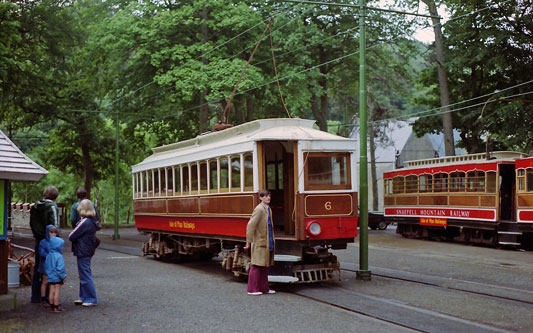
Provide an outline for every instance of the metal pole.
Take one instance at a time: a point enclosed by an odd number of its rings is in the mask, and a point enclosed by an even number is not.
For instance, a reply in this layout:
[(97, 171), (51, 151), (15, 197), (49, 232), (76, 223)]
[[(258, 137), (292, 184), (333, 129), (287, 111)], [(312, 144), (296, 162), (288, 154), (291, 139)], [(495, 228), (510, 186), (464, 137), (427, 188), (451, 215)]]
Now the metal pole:
[(360, 98), (359, 102), (360, 116), (360, 161), (359, 208), (360, 214), (359, 214), (360, 268), (356, 273), (356, 278), (363, 280), (371, 280), (371, 273), (368, 269), (368, 191), (367, 168), (367, 120), (366, 105), (367, 101), (366, 82), (366, 33), (365, 28), (366, 4), (366, 0), (359, 0), (360, 11), (359, 12), (360, 16), (359, 21), (360, 29), (360, 66), (359, 77), (360, 81), (359, 94)]
[(116, 116), (116, 143), (115, 166), (115, 210), (114, 233), (112, 239), (116, 240), (120, 239), (119, 230), (119, 133), (120, 135), (119, 128), (119, 112), (117, 109)]

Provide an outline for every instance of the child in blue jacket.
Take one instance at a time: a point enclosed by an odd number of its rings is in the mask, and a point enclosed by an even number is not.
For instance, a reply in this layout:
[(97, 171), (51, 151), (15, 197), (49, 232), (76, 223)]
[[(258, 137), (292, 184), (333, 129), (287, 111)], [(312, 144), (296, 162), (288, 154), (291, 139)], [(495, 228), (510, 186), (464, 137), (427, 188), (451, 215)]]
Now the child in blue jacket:
[(62, 249), (64, 244), (64, 240), (58, 237), (52, 236), (49, 241), (49, 252), (45, 261), (45, 268), (48, 281), (48, 285), (50, 289), (49, 295), (50, 305), (50, 312), (62, 312), (63, 310), (59, 305), (59, 299), (61, 287), (66, 281), (66, 276), (64, 259), (62, 253)]
[(46, 294), (48, 283), (47, 275), (44, 264), (47, 256), (49, 252), (49, 245), (50, 237), (57, 236), (58, 231), (56, 227), (52, 225), (47, 225), (46, 228), (45, 238), (40, 241), (39, 246), (40, 263), (39, 264), (38, 272), (42, 274), (41, 295), (41, 305), (45, 307), (49, 307), (49, 303), (46, 300)]

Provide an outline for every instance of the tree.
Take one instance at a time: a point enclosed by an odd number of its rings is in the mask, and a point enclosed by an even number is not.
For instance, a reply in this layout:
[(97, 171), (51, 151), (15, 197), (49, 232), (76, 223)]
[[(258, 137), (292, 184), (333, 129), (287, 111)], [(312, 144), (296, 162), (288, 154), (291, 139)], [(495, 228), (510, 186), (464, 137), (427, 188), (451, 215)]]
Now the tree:
[[(533, 147), (533, 131), (530, 126), (522, 126), (516, 124), (528, 124), (533, 114), (533, 105), (525, 101), (524, 94), (531, 91), (530, 79), (528, 64), (532, 62), (531, 43), (533, 35), (533, 27), (530, 19), (531, 13), (531, 1), (518, 1), (500, 2), (486, 0), (473, 3), (466, 3), (458, 1), (447, 1), (452, 15), (444, 30), (448, 51), (446, 60), (450, 70), (449, 75), (452, 103), (467, 101), (459, 106), (473, 106), (453, 113), (454, 123), (461, 133), (461, 145), (471, 153), (485, 151), (485, 137), (490, 134), (495, 150), (514, 150), (527, 151)], [(437, 129), (434, 118), (417, 120), (416, 128), (420, 133)], [(482, 116), (481, 113), (484, 103), (488, 102)], [(504, 98), (511, 95), (519, 95), (514, 98)], [(498, 90), (503, 92), (495, 94)]]

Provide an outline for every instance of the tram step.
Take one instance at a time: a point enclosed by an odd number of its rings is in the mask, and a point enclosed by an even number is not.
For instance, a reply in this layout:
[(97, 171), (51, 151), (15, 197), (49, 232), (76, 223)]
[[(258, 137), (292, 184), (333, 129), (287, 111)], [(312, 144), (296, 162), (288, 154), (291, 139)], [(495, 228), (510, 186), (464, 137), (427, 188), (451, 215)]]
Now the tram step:
[(518, 232), (506, 231), (498, 231), (498, 234), (509, 235), (522, 235), (522, 232)]
[(499, 242), (500, 245), (513, 245), (520, 246), (521, 244), (522, 243), (512, 242)]

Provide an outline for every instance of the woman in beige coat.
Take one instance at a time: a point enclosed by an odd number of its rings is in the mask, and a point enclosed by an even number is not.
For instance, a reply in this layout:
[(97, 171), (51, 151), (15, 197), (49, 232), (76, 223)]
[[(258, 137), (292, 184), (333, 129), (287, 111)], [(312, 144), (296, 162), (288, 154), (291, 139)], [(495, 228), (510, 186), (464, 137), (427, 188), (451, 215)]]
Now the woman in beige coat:
[(247, 250), (251, 246), (251, 266), (249, 271), (247, 291), (249, 295), (274, 294), (274, 290), (269, 289), (268, 282), (268, 275), (269, 267), (274, 264), (274, 254), (275, 244), (273, 228), (272, 212), (269, 206), (271, 198), (271, 192), (268, 190), (261, 190), (259, 194), (261, 202), (256, 206), (247, 225), (246, 236), (246, 245), (243, 249)]

